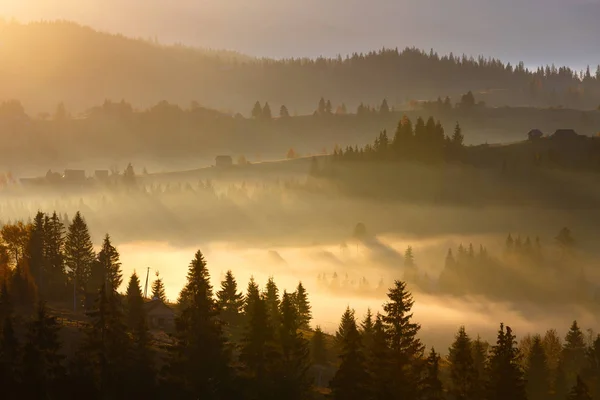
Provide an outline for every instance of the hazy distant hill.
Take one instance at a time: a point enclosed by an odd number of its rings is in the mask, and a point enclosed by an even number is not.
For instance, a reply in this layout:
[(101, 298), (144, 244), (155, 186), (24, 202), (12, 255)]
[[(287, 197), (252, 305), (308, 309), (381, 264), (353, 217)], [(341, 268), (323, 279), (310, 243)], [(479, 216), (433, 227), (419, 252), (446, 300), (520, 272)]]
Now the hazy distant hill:
[(561, 105), (577, 108), (596, 108), (600, 102), (600, 88), (595, 69), (580, 82), (571, 70), (550, 68), (532, 73), (519, 66), (506, 65), (497, 60), (474, 59), (425, 53), (417, 50), (390, 50), (336, 59), (294, 60), (259, 60), (229, 52), (209, 52), (180, 47), (161, 46), (144, 40), (138, 40), (102, 33), (68, 22), (26, 24), (0, 23), (0, 99), (18, 98), (28, 110), (52, 111), (58, 102), (64, 101), (68, 109), (79, 112), (108, 98), (115, 100), (126, 99), (137, 107), (147, 107), (163, 100), (185, 105), (194, 100), (205, 106), (248, 114), (255, 100), (268, 101), (275, 107), (285, 103), (292, 113), (312, 113), (321, 95), (332, 100), (334, 107), (344, 102), (352, 110), (361, 102), (377, 106), (386, 97), (392, 106), (416, 99), (432, 99), (449, 95), (456, 101), (460, 95), (469, 90), (476, 92), (479, 99), (495, 105)]

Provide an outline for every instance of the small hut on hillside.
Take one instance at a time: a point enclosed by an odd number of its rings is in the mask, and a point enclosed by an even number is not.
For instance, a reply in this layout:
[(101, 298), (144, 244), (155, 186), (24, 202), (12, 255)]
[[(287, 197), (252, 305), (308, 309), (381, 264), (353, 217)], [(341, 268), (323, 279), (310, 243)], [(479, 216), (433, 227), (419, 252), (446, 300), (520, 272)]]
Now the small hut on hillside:
[(577, 134), (575, 130), (571, 129), (559, 129), (555, 131), (555, 132), (552, 136), (552, 138), (566, 140), (575, 139), (581, 137), (581, 135)]
[(167, 331), (174, 329), (175, 315), (174, 310), (158, 298), (154, 298), (144, 304), (145, 312), (149, 329)]
[(216, 157), (215, 162), (216, 167), (225, 168), (230, 167), (233, 165), (233, 161), (231, 156), (227, 155), (221, 155)]
[(541, 130), (537, 129), (534, 129), (528, 132), (528, 140), (532, 141), (535, 140), (540, 139), (543, 137), (543, 133)]

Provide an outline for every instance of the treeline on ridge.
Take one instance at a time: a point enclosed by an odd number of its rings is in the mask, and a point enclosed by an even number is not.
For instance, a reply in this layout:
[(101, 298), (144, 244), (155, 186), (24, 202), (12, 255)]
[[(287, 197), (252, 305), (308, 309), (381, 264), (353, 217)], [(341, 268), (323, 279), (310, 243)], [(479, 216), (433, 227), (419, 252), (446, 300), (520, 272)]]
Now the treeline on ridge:
[[(442, 55), (413, 48), (381, 50), (335, 58), (297, 59), (259, 59), (223, 52), (217, 54), (176, 46), (163, 46), (143, 40), (138, 40), (102, 33), (68, 22), (40, 22), (25, 24), (1, 21), (0, 30), (6, 39), (0, 51), (0, 57), (5, 61), (0, 78), (0, 85), (17, 98), (25, 94), (27, 87), (37, 87), (36, 95), (22, 99), (29, 104), (36, 104), (39, 111), (59, 101), (90, 107), (99, 99), (110, 97), (130, 99), (134, 104), (146, 107), (165, 98), (182, 104), (194, 99), (212, 107), (237, 111), (246, 110), (248, 104), (260, 96), (272, 104), (296, 104), (300, 113), (311, 111), (314, 99), (324, 95), (354, 108), (361, 102), (377, 104), (385, 97), (395, 104), (415, 99), (434, 99), (441, 95), (456, 96), (469, 90), (486, 93), (485, 103), (497, 105), (525, 104), (541, 106), (559, 106), (594, 109), (600, 104), (600, 68), (592, 67), (580, 72), (567, 67), (548, 66), (529, 71), (522, 63), (515, 65), (491, 58), (449, 54)], [(57, 72), (56, 76), (49, 77), (35, 73), (40, 65)], [(98, 70), (106, 72), (106, 79), (99, 81), (95, 77)], [(38, 52), (19, 52), (18, 48), (38, 48)], [(9, 79), (17, 72), (23, 79)], [(117, 66), (112, 65), (115, 58), (121, 60)], [(148, 88), (147, 81), (153, 81), (153, 88)], [(50, 95), (59, 97), (46, 102)]]

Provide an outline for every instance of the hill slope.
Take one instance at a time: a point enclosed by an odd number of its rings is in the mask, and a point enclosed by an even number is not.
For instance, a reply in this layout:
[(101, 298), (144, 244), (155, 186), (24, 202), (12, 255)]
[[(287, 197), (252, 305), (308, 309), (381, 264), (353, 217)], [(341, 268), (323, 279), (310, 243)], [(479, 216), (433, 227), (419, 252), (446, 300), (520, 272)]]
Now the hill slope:
[(115, 100), (126, 99), (138, 107), (147, 107), (165, 99), (185, 106), (194, 99), (206, 106), (248, 114), (255, 100), (268, 101), (276, 106), (286, 104), (292, 113), (312, 113), (320, 96), (331, 99), (335, 106), (344, 102), (352, 109), (362, 102), (374, 105), (386, 97), (393, 106), (414, 99), (428, 99), (449, 95), (458, 101), (458, 96), (469, 90), (485, 93), (478, 97), (490, 104), (533, 104), (596, 108), (600, 101), (600, 86), (593, 73), (581, 83), (570, 69), (551, 69), (530, 73), (521, 66), (514, 68), (497, 60), (474, 59), (428, 54), (412, 49), (403, 51), (389, 50), (354, 56), (344, 59), (288, 60), (255, 60), (232, 53), (209, 53), (178, 46), (160, 46), (147, 41), (100, 33), (88, 28), (66, 22), (20, 24), (0, 22), (0, 60), (0, 97), (4, 99), (16, 98), (22, 101), (28, 110), (51, 111), (61, 100), (74, 111), (81, 111), (108, 98)]

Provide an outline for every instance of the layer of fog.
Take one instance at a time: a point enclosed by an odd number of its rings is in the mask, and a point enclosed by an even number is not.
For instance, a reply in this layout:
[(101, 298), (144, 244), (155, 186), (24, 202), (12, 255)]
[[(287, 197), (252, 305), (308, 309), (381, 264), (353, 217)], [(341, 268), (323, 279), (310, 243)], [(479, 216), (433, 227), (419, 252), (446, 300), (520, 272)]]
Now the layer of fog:
[[(240, 290), (244, 291), (251, 276), (263, 287), (269, 277), (273, 277), (280, 290), (294, 291), (299, 281), (308, 289), (314, 319), (313, 326), (320, 325), (326, 332), (335, 333), (340, 317), (347, 305), (356, 310), (357, 317), (361, 319), (369, 307), (375, 312), (382, 311), (382, 306), (386, 299), (387, 288), (392, 286), (395, 279), (402, 279), (403, 269), (400, 261), (392, 268), (394, 254), (401, 260), (400, 249), (412, 244), (418, 264), (428, 267), (433, 271), (441, 266), (447, 243), (463, 242), (474, 238), (456, 236), (418, 241), (389, 237), (382, 238), (389, 254), (383, 260), (381, 251), (356, 244), (346, 246), (270, 247), (243, 247), (232, 243), (210, 242), (199, 245), (207, 260), (213, 286), (218, 291), (220, 281), (227, 270), (231, 269), (237, 279)], [(421, 337), (429, 345), (433, 345), (440, 349), (447, 348), (459, 326), (464, 325), (470, 333), (493, 342), (500, 322), (510, 325), (519, 337), (532, 333), (542, 333), (552, 327), (564, 334), (570, 323), (576, 318), (583, 327), (598, 328), (598, 319), (588, 311), (572, 306), (546, 308), (525, 303), (494, 302), (480, 297), (456, 297), (436, 296), (415, 292), (414, 319), (422, 325)], [(174, 302), (185, 282), (187, 270), (196, 248), (176, 248), (164, 243), (146, 243), (138, 242), (119, 245), (125, 277), (137, 270), (143, 284), (149, 267), (149, 287), (155, 278), (155, 272), (159, 272), (165, 283), (168, 298)], [(350, 290), (330, 291), (320, 285), (318, 275), (335, 273), (354, 281), (367, 277), (371, 290), (354, 291)], [(381, 280), (383, 287), (377, 288)]]

